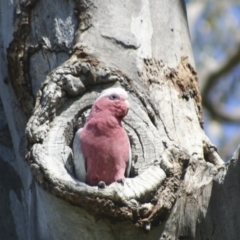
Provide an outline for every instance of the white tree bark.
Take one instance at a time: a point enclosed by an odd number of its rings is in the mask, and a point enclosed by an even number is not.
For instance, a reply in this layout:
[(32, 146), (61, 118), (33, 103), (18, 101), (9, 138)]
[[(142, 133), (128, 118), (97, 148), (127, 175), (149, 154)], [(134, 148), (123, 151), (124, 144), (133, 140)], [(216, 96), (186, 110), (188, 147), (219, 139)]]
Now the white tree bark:
[[(64, 0), (55, 2), (39, 1), (0, 2), (1, 56), (0, 92), (13, 142), (13, 154), (9, 157), (5, 155), (1, 161), (16, 175), (15, 181), (21, 182), (19, 189), (9, 186), (10, 207), (12, 228), (17, 239), (192, 239), (203, 239), (220, 237), (225, 234), (228, 238), (227, 229), (224, 233), (223, 222), (211, 219), (227, 212), (221, 209), (225, 201), (220, 202), (220, 210), (216, 205), (216, 198), (233, 186), (228, 179), (230, 170), (236, 172), (233, 162), (225, 166), (202, 129), (202, 116), (201, 103), (189, 36), (184, 1), (143, 0), (117, 1), (96, 0), (68, 1)], [(72, 142), (75, 131), (84, 124), (85, 118), (93, 102), (101, 90), (113, 86), (120, 86), (126, 89), (130, 96), (131, 108), (124, 124), (130, 139), (133, 156), (133, 164), (130, 178), (126, 180), (124, 185), (113, 183), (105, 189), (99, 189), (80, 182), (75, 178), (72, 151)], [(2, 144), (0, 149), (9, 150)], [(233, 234), (239, 233), (237, 228)], [(235, 159), (239, 158), (236, 152)]]

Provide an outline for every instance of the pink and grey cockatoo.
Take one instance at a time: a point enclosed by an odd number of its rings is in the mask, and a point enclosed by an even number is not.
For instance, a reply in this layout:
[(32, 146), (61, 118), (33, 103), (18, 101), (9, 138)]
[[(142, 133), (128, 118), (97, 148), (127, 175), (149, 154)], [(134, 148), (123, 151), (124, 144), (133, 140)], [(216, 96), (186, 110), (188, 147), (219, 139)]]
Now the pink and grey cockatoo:
[(126, 132), (121, 123), (122, 119), (128, 114), (129, 104), (127, 100), (128, 96), (126, 90), (119, 88), (109, 88), (111, 89), (104, 90), (94, 103), (92, 107), (86, 123), (83, 128), (80, 129), (76, 132), (73, 144), (75, 171), (77, 179), (90, 185), (94, 186), (103, 182), (108, 185), (116, 181), (121, 181), (130, 174), (131, 162), (131, 151), (129, 139)]

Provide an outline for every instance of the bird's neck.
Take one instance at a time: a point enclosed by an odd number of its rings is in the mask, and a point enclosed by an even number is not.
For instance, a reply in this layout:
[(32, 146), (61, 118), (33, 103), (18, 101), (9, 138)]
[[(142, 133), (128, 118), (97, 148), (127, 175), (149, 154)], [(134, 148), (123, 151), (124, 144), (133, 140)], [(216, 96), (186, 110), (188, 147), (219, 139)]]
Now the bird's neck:
[(117, 125), (121, 125), (121, 120), (122, 122), (123, 117), (117, 117), (113, 110), (111, 109), (104, 109), (100, 107), (97, 105), (95, 105), (95, 106), (91, 111), (88, 118), (89, 120), (92, 119), (97, 119), (103, 121), (107, 122), (106, 123), (110, 121), (111, 122), (115, 122), (119, 124)]
[(122, 128), (121, 119), (119, 119), (112, 115), (109, 111), (103, 110), (97, 112), (93, 111), (91, 112), (88, 118), (87, 124), (89, 129), (94, 129), (94, 132), (98, 134), (101, 134), (106, 135), (111, 132), (113, 132), (117, 129)]

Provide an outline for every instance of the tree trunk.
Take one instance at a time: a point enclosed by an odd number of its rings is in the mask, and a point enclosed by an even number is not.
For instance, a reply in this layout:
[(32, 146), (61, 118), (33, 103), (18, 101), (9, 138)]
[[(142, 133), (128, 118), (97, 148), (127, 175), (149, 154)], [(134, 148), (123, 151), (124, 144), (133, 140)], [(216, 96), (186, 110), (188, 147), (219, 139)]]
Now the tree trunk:
[[(3, 191), (0, 213), (7, 217), (0, 219), (0, 239), (182, 239), (236, 239), (239, 235), (237, 206), (239, 197), (237, 172), (239, 153), (235, 153), (233, 160), (225, 165), (203, 131), (201, 102), (190, 42), (184, 1), (145, 0), (139, 1), (132, 0), (126, 1), (84, 0), (46, 1), (34, 0), (16, 2), (0, 1), (1, 57), (0, 92), (13, 144), (6, 136), (8, 131), (4, 120), (0, 126), (2, 135), (0, 164), (2, 165), (0, 186)], [(72, 141), (76, 130), (83, 125), (91, 105), (102, 90), (114, 86), (120, 86), (126, 89), (129, 95), (131, 108), (124, 122), (124, 126), (130, 138), (133, 160), (131, 175), (123, 184), (114, 183), (104, 189), (99, 189), (78, 181), (75, 177), (73, 164)]]

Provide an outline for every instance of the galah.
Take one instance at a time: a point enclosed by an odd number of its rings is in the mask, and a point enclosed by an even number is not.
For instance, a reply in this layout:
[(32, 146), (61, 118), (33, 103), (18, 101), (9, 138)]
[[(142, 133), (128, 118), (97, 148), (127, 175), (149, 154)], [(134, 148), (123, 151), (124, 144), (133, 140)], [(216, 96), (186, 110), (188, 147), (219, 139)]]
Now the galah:
[(128, 114), (129, 105), (127, 92), (121, 88), (109, 88), (111, 89), (104, 90), (94, 103), (91, 109), (90, 113), (84, 126), (76, 132), (73, 144), (75, 173), (77, 179), (92, 186), (97, 186), (100, 182), (108, 185), (116, 181), (121, 181), (130, 174), (131, 162), (131, 150), (128, 136), (122, 125), (122, 120)]

